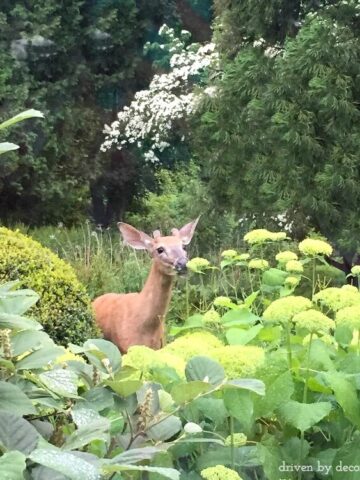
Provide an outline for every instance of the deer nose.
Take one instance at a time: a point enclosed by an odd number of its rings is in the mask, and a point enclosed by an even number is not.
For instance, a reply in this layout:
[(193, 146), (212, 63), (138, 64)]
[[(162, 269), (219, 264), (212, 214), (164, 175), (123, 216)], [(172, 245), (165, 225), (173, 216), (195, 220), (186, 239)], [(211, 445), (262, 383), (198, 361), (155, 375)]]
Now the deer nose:
[(174, 267), (178, 274), (183, 274), (187, 272), (187, 268), (186, 263), (187, 265), (187, 259), (185, 258), (183, 259), (179, 259), (175, 262)]

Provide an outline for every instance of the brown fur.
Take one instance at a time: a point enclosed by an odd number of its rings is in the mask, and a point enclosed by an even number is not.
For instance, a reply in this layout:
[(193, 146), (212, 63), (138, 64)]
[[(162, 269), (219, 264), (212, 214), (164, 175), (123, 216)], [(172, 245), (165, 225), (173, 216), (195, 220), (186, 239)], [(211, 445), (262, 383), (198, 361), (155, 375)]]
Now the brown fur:
[[(163, 346), (164, 338), (164, 322), (171, 297), (176, 262), (181, 261), (185, 264), (187, 260), (186, 253), (183, 249), (183, 245), (190, 242), (196, 226), (197, 220), (186, 225), (182, 229), (173, 231), (174, 235), (167, 237), (161, 237), (159, 232), (154, 232), (154, 239), (126, 224), (120, 224), (120, 230), (126, 242), (138, 249), (147, 249), (153, 257), (151, 269), (142, 291), (138, 293), (119, 294), (107, 293), (97, 298), (93, 303), (96, 321), (103, 332), (105, 338), (116, 344), (122, 353), (126, 353), (129, 347), (133, 345), (144, 345), (157, 350)], [(165, 251), (161, 254), (156, 253), (160, 245)]]

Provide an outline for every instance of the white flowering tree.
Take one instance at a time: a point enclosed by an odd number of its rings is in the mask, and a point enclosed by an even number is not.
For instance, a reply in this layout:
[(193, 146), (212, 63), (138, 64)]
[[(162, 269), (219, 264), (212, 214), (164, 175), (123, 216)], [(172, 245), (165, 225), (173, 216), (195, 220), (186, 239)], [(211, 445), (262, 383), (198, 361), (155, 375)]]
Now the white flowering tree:
[[(201, 84), (207, 69), (212, 65), (216, 65), (218, 58), (214, 44), (210, 43), (204, 45), (194, 44), (186, 45), (190, 33), (183, 30), (178, 38), (173, 30), (165, 25), (159, 30), (159, 34), (166, 42), (157, 46), (169, 55), (169, 70), (165, 73), (155, 74), (147, 90), (142, 90), (136, 93), (131, 104), (118, 113), (117, 119), (110, 125), (104, 125), (105, 140), (101, 146), (101, 151), (106, 151), (115, 146), (119, 149), (134, 146), (143, 152), (144, 158), (147, 162), (155, 163), (159, 162), (159, 153), (169, 147), (175, 131), (179, 135), (179, 129), (194, 111), (198, 103), (198, 96), (195, 92), (195, 85)], [(186, 129), (183, 129), (180, 136), (183, 142), (186, 138)], [(212, 89), (205, 89), (205, 94), (212, 94)]]

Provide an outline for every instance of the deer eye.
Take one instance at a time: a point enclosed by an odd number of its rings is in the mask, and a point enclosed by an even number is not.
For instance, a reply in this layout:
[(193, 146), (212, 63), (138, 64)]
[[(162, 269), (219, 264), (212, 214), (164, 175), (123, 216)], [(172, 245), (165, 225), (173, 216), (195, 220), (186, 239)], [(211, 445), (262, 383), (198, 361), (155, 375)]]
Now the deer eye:
[(161, 254), (165, 251), (163, 247), (160, 247), (156, 249), (158, 254)]

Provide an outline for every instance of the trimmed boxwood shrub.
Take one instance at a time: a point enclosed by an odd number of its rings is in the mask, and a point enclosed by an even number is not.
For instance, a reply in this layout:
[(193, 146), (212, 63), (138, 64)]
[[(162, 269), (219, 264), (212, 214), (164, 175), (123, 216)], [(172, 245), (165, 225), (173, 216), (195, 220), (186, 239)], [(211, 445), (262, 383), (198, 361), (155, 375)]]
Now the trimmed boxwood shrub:
[(19, 279), (23, 288), (29, 288), (39, 293), (40, 299), (30, 312), (43, 326), (45, 331), (58, 343), (65, 345), (70, 342), (80, 344), (88, 338), (100, 336), (93, 320), (90, 300), (83, 285), (77, 279), (72, 267), (58, 257), (48, 249), (24, 234), (1, 227), (0, 232), (0, 283), (13, 280)]

